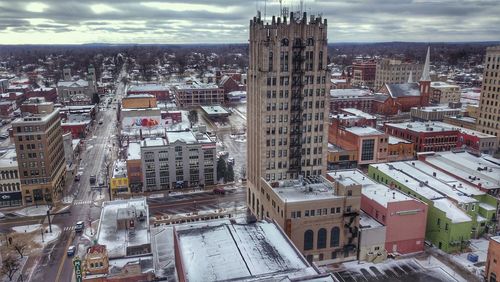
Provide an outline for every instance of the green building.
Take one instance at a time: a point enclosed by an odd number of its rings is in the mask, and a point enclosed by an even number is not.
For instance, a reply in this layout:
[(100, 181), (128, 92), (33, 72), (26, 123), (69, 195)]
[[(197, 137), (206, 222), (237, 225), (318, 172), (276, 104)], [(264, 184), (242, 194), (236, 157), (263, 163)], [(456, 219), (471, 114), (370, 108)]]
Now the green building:
[(468, 246), (470, 238), (477, 238), (486, 233), (496, 231), (496, 212), (498, 204), (497, 199), (464, 182), (445, 173), (437, 170), (433, 167), (421, 161), (405, 161), (401, 162), (375, 164), (369, 165), (368, 174), (372, 179), (398, 189), (423, 201), (429, 205), (427, 220), (426, 233), (426, 239), (445, 252), (461, 252)]

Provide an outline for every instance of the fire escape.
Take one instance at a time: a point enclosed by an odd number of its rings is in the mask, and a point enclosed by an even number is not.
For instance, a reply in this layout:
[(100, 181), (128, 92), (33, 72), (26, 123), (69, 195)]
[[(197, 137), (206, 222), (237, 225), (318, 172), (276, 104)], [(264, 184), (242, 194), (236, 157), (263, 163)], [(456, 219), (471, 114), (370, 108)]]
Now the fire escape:
[(346, 210), (348, 211), (344, 211), (344, 232), (348, 234), (345, 235), (347, 236), (348, 240), (347, 244), (344, 245), (344, 252), (351, 252), (356, 250), (356, 247), (357, 243), (355, 240), (358, 236), (358, 228), (355, 223), (356, 218), (360, 215), (357, 211), (350, 211)]
[(290, 132), (289, 134), (290, 138), (289, 171), (293, 175), (298, 176), (301, 172), (302, 144), (302, 114), (303, 110), (302, 105), (303, 101), (304, 75), (304, 58), (303, 54), (305, 47), (305, 45), (300, 38), (294, 40), (292, 48), (293, 54), (292, 60), (291, 85), (291, 96), (290, 119)]

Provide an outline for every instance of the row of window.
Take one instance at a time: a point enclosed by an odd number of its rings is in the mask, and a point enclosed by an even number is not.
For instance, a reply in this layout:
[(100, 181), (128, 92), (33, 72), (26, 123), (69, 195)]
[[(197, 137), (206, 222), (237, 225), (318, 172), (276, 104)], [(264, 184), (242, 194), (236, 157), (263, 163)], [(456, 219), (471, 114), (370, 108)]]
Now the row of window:
[[(340, 214), (341, 212), (341, 207), (333, 207), (331, 208), (325, 208), (313, 210), (305, 210), (304, 213), (304, 217), (310, 217), (315, 216), (328, 215), (328, 211), (331, 214)], [(301, 218), (302, 216), (302, 211), (292, 211), (291, 214), (291, 218)]]
[(17, 179), (18, 177), (18, 171), (16, 170), (10, 170), (8, 171), (1, 171), (0, 176), (2, 180), (5, 179)]
[[(316, 245), (316, 249), (322, 249), (327, 247), (327, 230), (324, 228), (320, 228), (317, 234)], [(314, 248), (314, 231), (310, 230), (306, 230), (304, 233), (304, 251), (311, 250)], [(330, 230), (330, 238), (329, 247), (338, 247), (340, 243), (340, 228), (336, 226)]]
[(8, 183), (6, 184), (0, 184), (0, 192), (9, 192), (20, 191), (20, 184), (18, 183)]

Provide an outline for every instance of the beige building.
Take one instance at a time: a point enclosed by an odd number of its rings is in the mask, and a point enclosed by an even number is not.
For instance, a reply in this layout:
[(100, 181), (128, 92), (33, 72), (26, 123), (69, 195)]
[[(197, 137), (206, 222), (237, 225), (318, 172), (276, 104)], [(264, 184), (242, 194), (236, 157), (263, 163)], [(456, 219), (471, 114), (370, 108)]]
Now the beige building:
[(259, 209), (258, 213), (275, 220), (309, 261), (314, 261), (318, 264), (326, 264), (356, 259), (358, 242), (358, 233), (361, 191), (361, 185), (356, 185), (349, 179), (340, 180), (334, 184), (328, 181), (322, 176), (312, 176), (301, 179), (273, 182), (261, 181), (261, 189), (258, 196), (250, 192), (248, 194), (249, 207), (253, 210)]
[(290, 13), (291, 20), (287, 17), (274, 19), (272, 23), (266, 23), (259, 17), (255, 17), (250, 23), (250, 53), (249, 57), (247, 110), (248, 114), (248, 158), (247, 168), (249, 185), (253, 192), (258, 194), (261, 178), (271, 181), (286, 179), (295, 179), (299, 176), (320, 175), (325, 174), (327, 147), (327, 124), (328, 114), (327, 93), (329, 89), (329, 73), (327, 69), (327, 28), (326, 21), (316, 17), (308, 21), (308, 17)]
[(500, 79), (499, 75), (500, 71), (500, 46), (496, 46), (487, 48), (484, 73), (483, 74), (483, 81), (480, 100), (480, 109), (477, 126), (477, 130), (485, 133), (497, 136), (497, 140), (500, 140), (500, 84)]
[(423, 65), (418, 63), (412, 63), (404, 62), (400, 60), (386, 58), (381, 60), (377, 62), (376, 68), (375, 79), (375, 90), (377, 91), (383, 86), (387, 83), (392, 84), (397, 84), (409, 82), (411, 76), (411, 82), (417, 81), (422, 75)]
[(23, 204), (46, 203), (55, 203), (59, 201), (65, 185), (65, 174), (66, 166), (64, 153), (62, 132), (58, 109), (50, 113), (26, 116), (18, 119), (12, 122), (13, 136), (17, 153), (23, 200)]
[(22, 197), (21, 188), (18, 170), (18, 166), (17, 157), (15, 149), (9, 149), (4, 150), (0, 151), (0, 207), (17, 206), (22, 204)]
[(461, 90), (460, 86), (443, 82), (431, 82), (431, 103), (438, 104), (447, 104), (451, 102), (456, 103), (460, 102)]

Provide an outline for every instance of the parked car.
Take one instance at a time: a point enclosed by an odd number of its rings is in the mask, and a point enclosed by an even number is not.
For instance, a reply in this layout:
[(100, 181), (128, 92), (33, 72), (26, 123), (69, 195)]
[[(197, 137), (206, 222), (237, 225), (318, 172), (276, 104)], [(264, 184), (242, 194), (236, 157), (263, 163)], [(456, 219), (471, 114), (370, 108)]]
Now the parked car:
[(7, 133), (4, 133), (0, 134), (0, 139), (4, 140), (8, 138), (9, 138), (9, 134)]
[(75, 226), (75, 232), (82, 232), (84, 228), (84, 222), (82, 221), (78, 221)]
[(76, 247), (72, 245), (72, 246), (69, 247), (67, 251), (67, 255), (71, 257), (72, 255), (73, 257), (76, 251)]
[(227, 191), (223, 188), (214, 188), (213, 191), (214, 194), (224, 195), (226, 192)]

